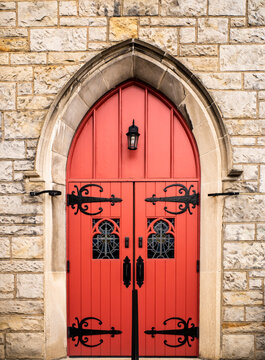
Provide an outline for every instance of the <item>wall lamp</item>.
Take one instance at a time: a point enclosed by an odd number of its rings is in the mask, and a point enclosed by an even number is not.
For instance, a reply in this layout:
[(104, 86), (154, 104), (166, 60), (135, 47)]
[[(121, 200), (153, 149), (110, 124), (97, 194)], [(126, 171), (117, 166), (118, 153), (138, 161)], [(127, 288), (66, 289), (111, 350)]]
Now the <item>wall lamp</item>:
[(138, 131), (138, 127), (135, 124), (133, 119), (133, 122), (131, 126), (130, 126), (126, 135), (127, 135), (128, 143), (128, 149), (131, 150), (135, 150), (137, 149), (138, 141), (140, 134)]

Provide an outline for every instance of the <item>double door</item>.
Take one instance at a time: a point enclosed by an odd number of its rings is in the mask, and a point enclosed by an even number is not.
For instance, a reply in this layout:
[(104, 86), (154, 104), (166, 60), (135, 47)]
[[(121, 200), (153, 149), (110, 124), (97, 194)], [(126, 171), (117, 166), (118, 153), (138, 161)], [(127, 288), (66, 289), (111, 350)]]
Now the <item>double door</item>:
[(147, 181), (143, 182), (83, 182), (69, 183), (68, 190), (68, 272), (67, 276), (68, 290), (68, 356), (117, 356), (130, 357), (133, 351), (139, 352), (139, 356), (158, 357), (175, 356), (198, 356), (198, 233), (198, 195), (197, 182), (180, 181), (176, 182)]

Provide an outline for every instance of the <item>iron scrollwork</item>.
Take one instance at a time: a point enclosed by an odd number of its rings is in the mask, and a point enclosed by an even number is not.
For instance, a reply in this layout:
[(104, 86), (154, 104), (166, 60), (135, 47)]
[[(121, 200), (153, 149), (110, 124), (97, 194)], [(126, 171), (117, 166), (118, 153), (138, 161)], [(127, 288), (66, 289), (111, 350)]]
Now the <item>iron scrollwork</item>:
[(182, 346), (186, 344), (186, 342), (190, 348), (191, 346), (190, 341), (194, 341), (195, 338), (199, 339), (199, 327), (195, 327), (194, 323), (189, 324), (191, 320), (189, 317), (187, 323), (184, 319), (177, 317), (173, 317), (164, 321), (163, 324), (166, 325), (171, 320), (178, 320), (177, 327), (181, 329), (158, 330), (155, 330), (155, 327), (152, 327), (151, 330), (146, 330), (145, 333), (152, 336), (154, 338), (156, 334), (173, 335), (178, 336), (177, 341), (179, 342), (178, 343), (174, 345), (168, 344), (167, 340), (164, 340), (164, 344), (169, 347), (174, 347), (174, 348)]
[(168, 186), (163, 189), (164, 192), (167, 192), (167, 189), (171, 187), (179, 187), (179, 196), (160, 197), (156, 197), (154, 193), (151, 198), (146, 198), (145, 201), (150, 202), (152, 202), (154, 206), (156, 202), (170, 202), (181, 203), (179, 206), (179, 211), (175, 212), (171, 211), (168, 210), (167, 206), (164, 207), (164, 210), (168, 213), (176, 215), (182, 214), (188, 210), (191, 215), (192, 213), (190, 207), (195, 208), (197, 204), (198, 206), (199, 204), (199, 193), (195, 193), (197, 192), (191, 188), (195, 187), (192, 185), (188, 188), (181, 184), (173, 184)]
[[(110, 202), (113, 207), (115, 203), (123, 201), (119, 198), (114, 197), (116, 196), (111, 194), (111, 198), (96, 197), (90, 196), (83, 196), (89, 194), (89, 192), (88, 188), (91, 187), (98, 187), (100, 192), (103, 192), (103, 188), (99, 185), (95, 184), (87, 184), (80, 188), (80, 191), (76, 185), (74, 186), (76, 189), (77, 194), (76, 195), (74, 190), (72, 193), (67, 195), (67, 205), (72, 207), (72, 209), (75, 209), (75, 216), (79, 211), (83, 213), (83, 214), (90, 215), (96, 215), (100, 214), (103, 210), (102, 207), (99, 207), (98, 211), (94, 213), (90, 213), (86, 210), (88, 210), (88, 205), (82, 205), (88, 203), (106, 202)], [(76, 209), (75, 208), (76, 204), (77, 205)]]
[(73, 339), (71, 340), (74, 341), (77, 337), (77, 342), (75, 345), (76, 348), (80, 342), (83, 346), (88, 347), (96, 347), (102, 344), (104, 339), (100, 339), (98, 343), (93, 345), (89, 345), (88, 343), (89, 339), (89, 336), (96, 335), (101, 335), (110, 334), (112, 338), (113, 337), (118, 334), (119, 334), (123, 333), (119, 330), (115, 330), (114, 326), (113, 328), (112, 326), (110, 330), (92, 329), (88, 329), (88, 320), (96, 320), (100, 326), (103, 322), (99, 319), (94, 317), (89, 317), (82, 319), (79, 323), (79, 320), (76, 316), (75, 319), (77, 322), (77, 327), (75, 323), (73, 323), (71, 327), (68, 327), (68, 337)]

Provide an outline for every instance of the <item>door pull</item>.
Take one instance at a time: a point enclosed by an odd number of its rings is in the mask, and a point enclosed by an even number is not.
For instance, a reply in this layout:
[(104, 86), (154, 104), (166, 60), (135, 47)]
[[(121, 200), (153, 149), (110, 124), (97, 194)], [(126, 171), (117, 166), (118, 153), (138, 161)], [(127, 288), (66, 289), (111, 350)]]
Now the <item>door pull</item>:
[(129, 248), (129, 237), (125, 237), (125, 248)]
[(139, 287), (139, 288), (143, 285), (144, 281), (144, 261), (142, 257), (140, 256), (139, 256), (136, 263), (136, 281)]
[(131, 282), (131, 265), (130, 260), (128, 256), (127, 255), (124, 259), (123, 266), (123, 280), (124, 284), (126, 287), (127, 288), (130, 286)]
[(143, 239), (144, 238), (140, 237), (138, 239), (138, 244), (139, 248), (142, 248), (143, 244)]

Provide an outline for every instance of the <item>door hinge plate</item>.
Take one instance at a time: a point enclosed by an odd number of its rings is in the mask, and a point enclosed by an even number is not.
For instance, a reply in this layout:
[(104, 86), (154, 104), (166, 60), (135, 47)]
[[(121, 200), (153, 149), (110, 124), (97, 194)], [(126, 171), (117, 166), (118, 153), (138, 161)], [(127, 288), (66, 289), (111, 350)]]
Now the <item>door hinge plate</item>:
[(196, 270), (198, 274), (200, 271), (200, 260), (197, 260), (196, 265)]
[(70, 271), (70, 262), (71, 261), (67, 260), (67, 263), (66, 266), (67, 264), (66, 268), (68, 274)]

